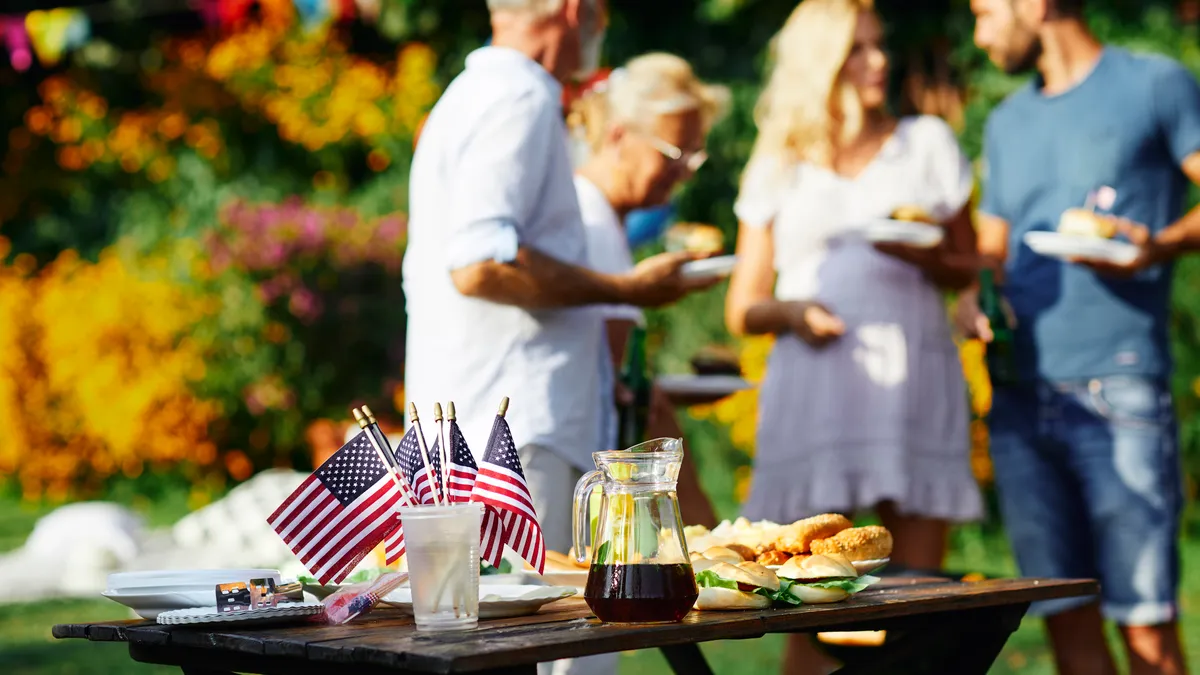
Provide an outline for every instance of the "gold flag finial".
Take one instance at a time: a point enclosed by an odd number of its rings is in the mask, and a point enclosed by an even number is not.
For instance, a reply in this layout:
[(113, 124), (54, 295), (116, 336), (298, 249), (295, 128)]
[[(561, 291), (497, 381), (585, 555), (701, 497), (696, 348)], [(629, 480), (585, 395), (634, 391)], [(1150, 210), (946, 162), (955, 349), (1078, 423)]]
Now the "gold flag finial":
[(362, 405), (361, 409), (367, 418), (370, 424), (376, 424), (376, 419), (369, 407), (366, 405)]
[(434, 421), (443, 421), (443, 416), (441, 404), (435, 401), (434, 406)]
[(367, 419), (363, 413), (359, 409), (355, 408), (352, 412), (355, 419), (361, 428), (365, 429), (369, 423)]
[(456, 420), (455, 405), (453, 401), (449, 401), (447, 405), (447, 420), (452, 421)]
[(502, 400), (499, 407), (498, 415), (502, 417), (506, 415), (507, 410), (509, 406), (509, 399), (506, 395)]
[(417, 409), (414, 403), (410, 402), (409, 407), (409, 412), (410, 422), (414, 423), (419, 420)]

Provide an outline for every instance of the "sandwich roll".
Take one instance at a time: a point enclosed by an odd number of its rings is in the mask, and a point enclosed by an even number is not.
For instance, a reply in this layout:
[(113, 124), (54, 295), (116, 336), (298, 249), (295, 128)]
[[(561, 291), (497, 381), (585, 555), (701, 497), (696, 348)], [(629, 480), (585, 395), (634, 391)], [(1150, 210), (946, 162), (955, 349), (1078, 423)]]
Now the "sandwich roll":
[(699, 595), (694, 605), (694, 609), (711, 611), (765, 609), (769, 607), (771, 603), (770, 599), (762, 595), (724, 588), (714, 587), (700, 588)]
[(724, 562), (733, 565), (744, 561), (743, 556), (736, 552), (728, 548), (720, 546), (715, 546), (709, 548), (702, 553), (703, 557), (710, 560)]
[(697, 559), (693, 559), (691, 563), (694, 575), (709, 570), (716, 565), (721, 564), (727, 564), (701, 557)]
[(814, 582), (831, 580), (850, 579), (857, 577), (857, 572), (851, 563), (842, 556), (833, 557), (825, 555), (814, 554), (806, 557), (794, 557), (790, 559), (779, 568), (776, 573), (779, 577), (801, 582)]

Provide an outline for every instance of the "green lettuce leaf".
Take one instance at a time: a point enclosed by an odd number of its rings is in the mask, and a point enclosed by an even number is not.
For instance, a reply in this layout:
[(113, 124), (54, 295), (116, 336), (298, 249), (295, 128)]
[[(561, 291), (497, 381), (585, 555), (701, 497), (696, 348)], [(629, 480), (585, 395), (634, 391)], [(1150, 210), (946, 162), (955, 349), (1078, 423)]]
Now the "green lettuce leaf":
[(735, 590), (739, 590), (737, 582), (723, 578), (710, 570), (706, 570), (696, 574), (696, 581), (698, 586), (702, 588), (708, 587), (711, 588), (723, 588)]
[[(865, 575), (856, 579), (850, 579), (805, 583), (804, 585), (816, 588), (829, 589), (839, 588), (850, 594), (854, 594), (879, 581), (878, 577)], [(801, 583), (788, 579), (780, 578), (780, 591), (769, 593), (768, 597), (777, 603), (798, 606), (803, 604), (801, 600), (789, 592), (790, 588)]]
[(850, 594), (855, 594), (865, 589), (871, 585), (879, 581), (878, 577), (865, 575), (854, 579), (835, 580), (811, 583), (805, 584), (815, 588), (830, 589), (841, 589)]

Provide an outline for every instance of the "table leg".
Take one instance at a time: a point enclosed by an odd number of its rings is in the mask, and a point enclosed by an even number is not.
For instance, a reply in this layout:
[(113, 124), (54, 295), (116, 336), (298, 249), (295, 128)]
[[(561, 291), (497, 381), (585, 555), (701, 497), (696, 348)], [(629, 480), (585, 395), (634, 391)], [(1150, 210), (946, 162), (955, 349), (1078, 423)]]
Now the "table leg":
[(661, 647), (660, 649), (675, 675), (713, 675), (713, 672), (707, 663), (697, 643)]
[[(911, 675), (951, 673), (958, 675), (986, 675), (1010, 636), (1019, 626), (1028, 604), (946, 613), (923, 617), (917, 621), (897, 622), (889, 627), (889, 641), (883, 647), (865, 649), (861, 658), (846, 659), (846, 664), (836, 675), (864, 675), (883, 672)], [(900, 634), (896, 640), (890, 640), (892, 631)]]

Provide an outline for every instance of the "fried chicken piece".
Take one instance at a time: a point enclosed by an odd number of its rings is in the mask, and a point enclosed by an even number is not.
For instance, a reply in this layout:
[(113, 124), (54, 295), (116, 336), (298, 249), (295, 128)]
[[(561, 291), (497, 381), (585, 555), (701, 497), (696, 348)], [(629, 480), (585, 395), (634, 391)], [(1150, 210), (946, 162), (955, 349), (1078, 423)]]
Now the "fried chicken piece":
[(753, 562), (756, 558), (755, 550), (745, 545), (737, 543), (730, 543), (724, 547), (742, 556), (743, 560)]
[(891, 533), (883, 526), (869, 526), (857, 528), (845, 529), (830, 537), (811, 542), (812, 552), (816, 554), (841, 554), (851, 561), (876, 560), (887, 558), (893, 549), (893, 539)]
[(824, 514), (801, 520), (782, 528), (775, 540), (774, 547), (778, 550), (793, 554), (811, 553), (810, 547), (813, 541), (831, 537), (844, 530), (852, 528), (853, 524), (850, 520), (839, 514)]
[(776, 565), (781, 565), (791, 558), (791, 554), (781, 551), (772, 549), (759, 554), (757, 558), (758, 563), (765, 566)]

